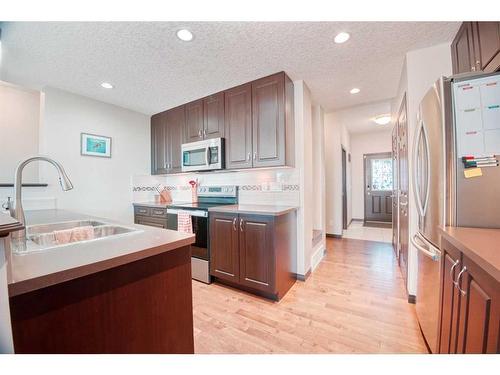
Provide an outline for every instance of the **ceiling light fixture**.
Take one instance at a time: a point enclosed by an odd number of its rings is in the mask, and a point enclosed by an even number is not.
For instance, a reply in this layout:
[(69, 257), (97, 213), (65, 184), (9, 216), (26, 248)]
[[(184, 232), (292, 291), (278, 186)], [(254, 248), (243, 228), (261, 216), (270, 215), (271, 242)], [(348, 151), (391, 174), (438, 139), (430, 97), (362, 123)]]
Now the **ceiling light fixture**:
[(193, 38), (193, 33), (186, 29), (179, 29), (176, 34), (179, 39), (183, 41), (191, 41)]
[(373, 120), (376, 124), (381, 125), (385, 125), (391, 122), (391, 116), (388, 114), (383, 114), (385, 115), (380, 115), (374, 118)]
[(105, 88), (106, 89), (112, 89), (114, 86), (111, 84), (107, 82), (103, 82), (102, 84), (101, 82), (101, 87)]
[(338, 44), (345, 43), (350, 37), (351, 36), (347, 33), (345, 32), (341, 32), (335, 36), (334, 41), (334, 42)]
[(350, 94), (356, 94), (360, 92), (360, 89), (358, 88), (353, 88), (350, 90)]

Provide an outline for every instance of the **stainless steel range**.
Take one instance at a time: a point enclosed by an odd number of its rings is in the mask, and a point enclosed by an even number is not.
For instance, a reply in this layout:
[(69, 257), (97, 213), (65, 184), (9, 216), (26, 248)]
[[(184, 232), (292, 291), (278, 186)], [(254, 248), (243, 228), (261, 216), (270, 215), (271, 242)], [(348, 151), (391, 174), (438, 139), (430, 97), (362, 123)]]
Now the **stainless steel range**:
[(169, 205), (167, 209), (167, 229), (178, 230), (177, 222), (178, 224), (177, 216), (179, 212), (186, 212), (191, 216), (193, 231), (196, 237), (195, 243), (191, 246), (192, 250), (192, 278), (207, 283), (211, 283), (209, 269), (210, 271), (209, 226), (208, 209), (216, 206), (237, 204), (238, 200), (238, 191), (236, 186), (204, 186), (198, 187), (198, 202), (194, 203), (177, 204)]

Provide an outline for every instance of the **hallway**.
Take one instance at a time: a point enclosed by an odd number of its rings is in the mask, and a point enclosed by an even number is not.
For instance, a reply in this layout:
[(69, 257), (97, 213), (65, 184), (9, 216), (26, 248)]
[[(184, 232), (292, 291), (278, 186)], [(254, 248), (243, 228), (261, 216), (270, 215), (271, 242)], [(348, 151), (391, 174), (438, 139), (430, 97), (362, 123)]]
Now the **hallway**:
[(298, 281), (286, 296), (278, 303), (273, 302), (217, 284), (208, 285), (193, 281), (195, 353), (427, 353), (416, 319), (413, 305), (407, 303), (403, 280), (390, 244), (348, 239), (329, 239), (327, 241), (327, 255), (306, 282)]
[(392, 243), (392, 228), (374, 227), (370, 227), (364, 226), (363, 221), (352, 221), (347, 230), (344, 230), (342, 236), (344, 238), (361, 240), (383, 242)]

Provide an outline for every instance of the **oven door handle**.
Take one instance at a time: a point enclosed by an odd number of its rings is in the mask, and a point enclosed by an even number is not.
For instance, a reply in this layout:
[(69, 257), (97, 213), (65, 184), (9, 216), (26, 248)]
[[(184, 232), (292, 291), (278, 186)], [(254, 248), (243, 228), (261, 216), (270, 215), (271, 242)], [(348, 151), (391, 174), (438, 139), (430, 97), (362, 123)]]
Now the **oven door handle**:
[(167, 214), (173, 214), (177, 215), (180, 212), (185, 212), (189, 214), (190, 216), (199, 217), (208, 217), (208, 213), (207, 211), (199, 210), (191, 210), (173, 209), (167, 209)]

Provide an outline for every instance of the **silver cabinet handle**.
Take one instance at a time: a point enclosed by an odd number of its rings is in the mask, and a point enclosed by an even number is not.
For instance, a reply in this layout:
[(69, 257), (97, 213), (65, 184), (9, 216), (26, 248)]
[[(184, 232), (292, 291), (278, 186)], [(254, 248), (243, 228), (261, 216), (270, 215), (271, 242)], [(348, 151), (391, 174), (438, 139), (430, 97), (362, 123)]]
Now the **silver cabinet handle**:
[(237, 231), (236, 226), (236, 222), (237, 218), (234, 218), (233, 221), (233, 230), (236, 231)]
[(247, 157), (247, 161), (250, 161), (251, 159), (251, 154), (252, 153), (248, 152)]
[(457, 286), (457, 282), (454, 280), (453, 279), (453, 271), (456, 266), (460, 263), (459, 259), (457, 259), (453, 264), (451, 268), (450, 269), (450, 275), (452, 282), (455, 286)]
[(198, 132), (198, 136), (201, 137), (202, 133), (202, 132), (201, 128)]
[(460, 278), (461, 278), (463, 273), (467, 270), (466, 266), (464, 266), (458, 275), (457, 280), (455, 285), (462, 295), (463, 296), (465, 296), (467, 294), (466, 291), (462, 290), (459, 284)]
[(256, 160), (257, 156), (257, 152), (254, 152), (253, 155), (253, 160)]
[(206, 137), (207, 133), (206, 129), (204, 129), (203, 132), (204, 137)]
[(243, 223), (244, 223), (243, 219), (240, 219), (240, 231), (243, 232)]

